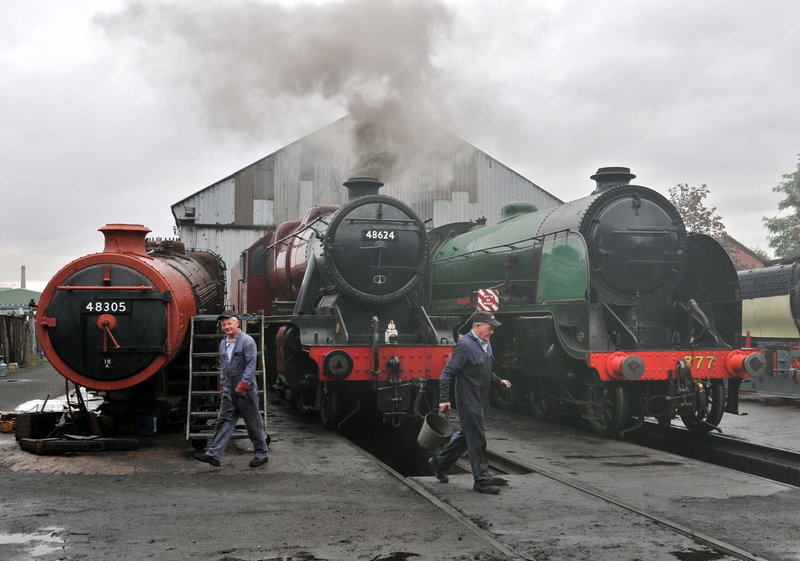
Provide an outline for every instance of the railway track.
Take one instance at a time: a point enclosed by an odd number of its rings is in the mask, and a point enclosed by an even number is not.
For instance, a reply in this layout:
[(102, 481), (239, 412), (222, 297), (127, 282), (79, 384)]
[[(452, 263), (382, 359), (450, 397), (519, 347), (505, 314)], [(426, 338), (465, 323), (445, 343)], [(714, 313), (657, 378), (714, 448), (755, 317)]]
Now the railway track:
[(522, 555), (500, 541), (488, 530), (475, 522), (459, 510), (439, 498), (420, 483), (409, 477), (405, 476), (362, 447), (350, 440), (346, 441), (360, 453), (368, 457), (376, 464), (422, 497), (441, 510), (455, 521), (462, 525), (491, 547), (508, 559), (534, 561), (533, 557)]
[(569, 487), (635, 514), (646, 518), (656, 523), (705, 545), (714, 551), (747, 561), (769, 561), (764, 558), (744, 550), (732, 544), (728, 543), (696, 530), (678, 521), (654, 514), (625, 501), (620, 500), (593, 487), (577, 480), (572, 479), (554, 471), (506, 455), (488, 451), (490, 468), (505, 474), (525, 474), (536, 473)]
[[(711, 432), (707, 433), (696, 433), (679, 426), (666, 427), (647, 422), (640, 429), (627, 433), (622, 440), (628, 442), (690, 458), (793, 486), (800, 487), (800, 452), (756, 444), (745, 440)], [(514, 412), (494, 410), (493, 414), (503, 419), (510, 419), (516, 422), (527, 422), (528, 416)], [(563, 426), (571, 426), (575, 421), (568, 417)]]
[[(518, 475), (537, 474), (578, 492), (618, 508), (662, 526), (667, 531), (687, 537), (693, 541), (706, 547), (714, 557), (703, 557), (703, 559), (735, 559), (747, 561), (769, 561), (767, 559), (720, 539), (697, 530), (677, 520), (650, 512), (634, 504), (625, 501), (599, 490), (595, 487), (527, 460), (496, 452), (488, 450), (490, 469), (495, 473), (507, 475)], [(430, 488), (413, 478), (405, 476), (372, 454), (351, 441), (352, 446), (394, 477), (449, 516), (455, 521), (467, 528), (506, 559), (517, 559), (531, 561), (537, 559), (537, 555), (518, 551), (512, 545), (505, 543), (496, 535), (480, 523), (482, 517), (477, 513), (471, 513), (441, 498)], [(455, 469), (469, 474), (469, 462), (463, 459), (456, 464)]]
[(656, 449), (695, 459), (794, 486), (800, 486), (800, 453), (788, 450), (760, 445), (718, 434), (696, 434), (680, 427), (660, 427), (654, 424), (647, 424), (640, 430), (626, 435), (625, 440)]

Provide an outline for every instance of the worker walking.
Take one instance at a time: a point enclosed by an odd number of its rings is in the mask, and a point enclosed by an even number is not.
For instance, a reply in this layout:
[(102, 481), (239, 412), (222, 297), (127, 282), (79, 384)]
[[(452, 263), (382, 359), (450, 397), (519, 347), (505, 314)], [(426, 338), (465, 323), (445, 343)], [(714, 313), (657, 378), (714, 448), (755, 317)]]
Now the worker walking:
[(216, 423), (215, 432), (210, 444), (205, 452), (198, 452), (194, 455), (195, 459), (218, 466), (239, 419), (244, 419), (249, 437), (254, 447), (255, 456), (249, 463), (250, 467), (258, 467), (268, 461), (268, 448), (259, 404), (257, 380), (255, 374), (257, 359), (257, 346), (253, 338), (239, 329), (240, 321), (234, 311), (225, 311), (218, 317), (225, 337), (221, 342), (219, 348), (221, 367), (221, 401)]
[(502, 324), (489, 311), (477, 311), (472, 315), (473, 323), (472, 330), (461, 338), (455, 346), (451, 355), (440, 376), (440, 412), (448, 414), (451, 408), (450, 397), (450, 382), (455, 378), (455, 394), (461, 430), (455, 432), (446, 447), (428, 461), (438, 479), (445, 484), (448, 480), (447, 471), (467, 450), (474, 480), (473, 490), (482, 493), (497, 494), (499, 487), (508, 484), (504, 478), (490, 475), (486, 451), (485, 418), (492, 386), (511, 388), (510, 382), (495, 375), (492, 370), (494, 358), (489, 340), (495, 328)]

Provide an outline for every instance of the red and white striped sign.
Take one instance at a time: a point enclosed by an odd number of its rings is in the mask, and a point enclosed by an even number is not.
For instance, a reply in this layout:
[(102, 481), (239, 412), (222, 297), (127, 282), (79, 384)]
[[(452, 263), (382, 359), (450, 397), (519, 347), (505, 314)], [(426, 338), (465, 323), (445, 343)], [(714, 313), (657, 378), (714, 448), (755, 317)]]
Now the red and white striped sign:
[(478, 295), (477, 308), (480, 310), (496, 312), (499, 307), (499, 294), (497, 290), (489, 289), (478, 289)]

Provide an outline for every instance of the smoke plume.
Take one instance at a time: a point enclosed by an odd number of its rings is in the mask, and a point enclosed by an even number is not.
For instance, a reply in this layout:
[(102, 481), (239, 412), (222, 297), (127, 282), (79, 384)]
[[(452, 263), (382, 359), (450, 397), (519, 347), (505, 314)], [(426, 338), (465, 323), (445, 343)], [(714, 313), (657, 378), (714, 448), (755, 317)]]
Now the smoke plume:
[(436, 46), (448, 35), (453, 17), (449, 9), (437, 0), (348, 0), (317, 5), (305, 3), (290, 8), (274, 2), (231, 2), (215, 1), (182, 3), (130, 1), (121, 12), (96, 17), (96, 22), (113, 38), (133, 46), (142, 70), (166, 92), (196, 102), (211, 130), (223, 130), (257, 139), (293, 114), (322, 103), (348, 113), (353, 120), (353, 175), (367, 175), (392, 180), (436, 139), (433, 131), (448, 123), (438, 70), (432, 59)]

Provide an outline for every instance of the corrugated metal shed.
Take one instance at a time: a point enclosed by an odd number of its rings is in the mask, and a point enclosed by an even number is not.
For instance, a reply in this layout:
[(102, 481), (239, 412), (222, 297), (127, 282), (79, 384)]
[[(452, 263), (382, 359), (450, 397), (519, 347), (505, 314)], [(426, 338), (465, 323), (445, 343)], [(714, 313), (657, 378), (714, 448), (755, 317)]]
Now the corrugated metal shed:
[[(324, 204), (343, 204), (347, 199), (347, 191), (342, 185), (352, 173), (354, 158), (349, 149), (352, 136), (352, 121), (346, 117), (275, 152), (172, 205), (172, 211), (182, 239), (188, 248), (211, 249), (222, 257), (230, 271), (242, 252), (275, 225), (302, 217), (309, 207)], [(559, 206), (562, 201), (468, 143), (449, 133), (443, 133), (447, 143), (425, 155), (411, 172), (396, 180), (380, 179), (386, 183), (381, 192), (407, 202), (432, 227), (484, 217), (489, 225), (499, 221), (502, 206), (513, 201), (529, 201), (541, 209)]]

